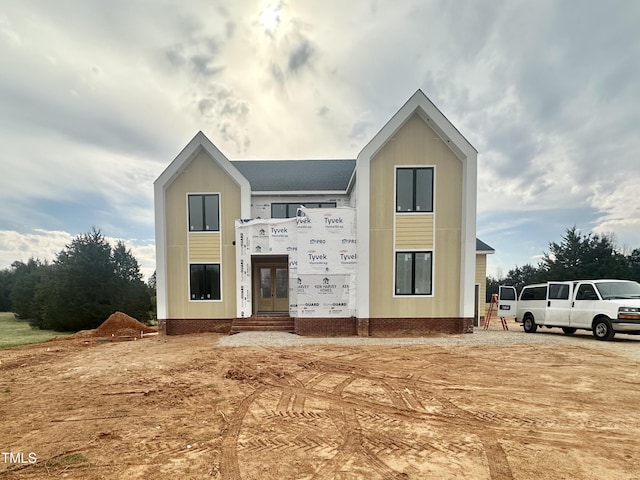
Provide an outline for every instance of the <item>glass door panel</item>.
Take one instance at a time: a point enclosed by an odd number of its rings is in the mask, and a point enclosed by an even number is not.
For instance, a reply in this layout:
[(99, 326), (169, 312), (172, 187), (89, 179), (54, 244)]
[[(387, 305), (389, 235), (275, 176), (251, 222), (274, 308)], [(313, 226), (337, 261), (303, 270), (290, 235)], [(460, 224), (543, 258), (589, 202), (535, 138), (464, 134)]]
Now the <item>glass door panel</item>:
[(259, 290), (259, 298), (258, 311), (273, 311), (274, 307), (272, 283), (272, 267), (259, 267), (259, 279), (260, 283)]
[(288, 268), (284, 267), (274, 267), (275, 285), (275, 289), (274, 310), (277, 311), (284, 312), (289, 310), (288, 293)]

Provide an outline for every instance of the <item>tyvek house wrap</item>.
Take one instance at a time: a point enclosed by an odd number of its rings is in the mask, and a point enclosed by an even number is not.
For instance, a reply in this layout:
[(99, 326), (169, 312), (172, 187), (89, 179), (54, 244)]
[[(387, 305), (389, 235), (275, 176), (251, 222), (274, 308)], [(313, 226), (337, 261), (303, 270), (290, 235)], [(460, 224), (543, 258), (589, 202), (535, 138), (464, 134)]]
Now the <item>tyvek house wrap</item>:
[(252, 315), (251, 284), (251, 257), (259, 255), (288, 255), (289, 269), (289, 314), (293, 317), (355, 317), (356, 297), (356, 210), (349, 207), (318, 209), (308, 209), (300, 207), (300, 216), (292, 219), (259, 219), (244, 221), (236, 220), (237, 270), (238, 274), (237, 305), (237, 317), (247, 317)]

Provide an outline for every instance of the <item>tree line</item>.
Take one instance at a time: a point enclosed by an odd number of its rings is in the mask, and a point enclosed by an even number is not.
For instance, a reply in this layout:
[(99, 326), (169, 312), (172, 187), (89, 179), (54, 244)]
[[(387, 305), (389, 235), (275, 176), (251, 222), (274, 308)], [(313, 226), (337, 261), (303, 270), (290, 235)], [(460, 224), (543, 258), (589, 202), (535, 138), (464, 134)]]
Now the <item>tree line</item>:
[(582, 279), (603, 279), (607, 278), (640, 281), (640, 248), (635, 248), (629, 253), (621, 252), (617, 246), (615, 240), (612, 235), (581, 234), (575, 225), (567, 230), (559, 243), (553, 242), (549, 243), (549, 251), (543, 254), (542, 259), (536, 266), (529, 264), (511, 269), (504, 278), (487, 277), (487, 302), (490, 302), (491, 294), (498, 293), (498, 285), (508, 285), (515, 286), (518, 292), (526, 285), (551, 281), (568, 281)]
[(73, 331), (96, 328), (115, 311), (121, 311), (147, 324), (155, 315), (155, 273), (148, 283), (144, 283), (138, 262), (121, 240), (113, 247), (100, 232), (94, 228), (89, 232), (78, 236), (58, 254), (52, 263), (31, 258), (26, 262), (14, 261), (9, 269), (0, 270), (0, 311), (13, 311), (19, 318), (28, 319), (33, 327), (62, 331)]

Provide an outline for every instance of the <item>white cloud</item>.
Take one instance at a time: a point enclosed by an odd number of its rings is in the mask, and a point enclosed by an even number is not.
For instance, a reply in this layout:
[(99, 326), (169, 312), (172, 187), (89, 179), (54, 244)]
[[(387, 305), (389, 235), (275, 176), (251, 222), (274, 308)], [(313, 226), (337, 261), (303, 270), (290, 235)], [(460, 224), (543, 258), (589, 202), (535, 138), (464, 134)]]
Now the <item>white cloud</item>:
[(594, 223), (593, 232), (601, 234), (615, 234), (617, 241), (622, 243), (619, 247), (626, 245), (631, 248), (640, 248), (640, 196), (638, 196), (638, 180), (634, 178), (618, 178), (618, 180), (603, 188), (596, 186), (595, 190), (589, 201), (595, 210), (600, 214)]
[[(49, 231), (37, 229), (29, 233), (21, 233), (14, 231), (0, 230), (0, 269), (9, 268), (14, 261), (26, 262), (30, 258), (36, 258), (42, 261), (52, 262), (56, 257), (76, 236), (64, 231)], [(104, 237), (114, 247), (120, 239), (124, 242), (138, 262), (145, 281), (152, 275), (155, 269), (155, 244), (153, 240), (122, 239), (114, 237)]]
[[(83, 216), (114, 235), (143, 238), (153, 236), (152, 182), (199, 129), (231, 158), (352, 158), (416, 89), (421, 88), (479, 151), (479, 216), (503, 212), (529, 219), (510, 223), (509, 231), (516, 232), (535, 224), (565, 221), (557, 212), (573, 209), (582, 216), (572, 221), (583, 226), (591, 221), (595, 231), (614, 230), (622, 243), (638, 243), (639, 210), (634, 188), (640, 181), (637, 165), (640, 149), (637, 133), (640, 73), (639, 3), (622, 1), (606, 2), (466, 2), (463, 9), (455, 2), (278, 2), (278, 22), (267, 32), (259, 17), (268, 2), (244, 0), (226, 4), (202, 0), (182, 2), (163, 0), (151, 7), (133, 2), (29, 2), (6, 0), (0, 10), (0, 133), (3, 148), (0, 181), (0, 203), (11, 206), (0, 213), (0, 228), (33, 233), (33, 228), (73, 231), (92, 226), (68, 226), (79, 214), (72, 207), (92, 202)], [(498, 224), (480, 227), (489, 235), (507, 228)], [(47, 203), (70, 205), (65, 212), (48, 210)], [(528, 261), (532, 252), (525, 252), (517, 263)], [(553, 238), (537, 240), (543, 246)]]
[(4, 38), (10, 46), (18, 47), (23, 43), (19, 35), (12, 27), (11, 23), (6, 15), (0, 12), (0, 37), (4, 37)]
[(15, 261), (20, 261), (25, 262), (31, 257), (50, 262), (55, 259), (56, 255), (70, 243), (73, 238), (73, 236), (67, 232), (61, 231), (48, 231), (37, 229), (29, 233), (21, 233), (14, 231), (0, 231), (0, 269), (8, 268)]

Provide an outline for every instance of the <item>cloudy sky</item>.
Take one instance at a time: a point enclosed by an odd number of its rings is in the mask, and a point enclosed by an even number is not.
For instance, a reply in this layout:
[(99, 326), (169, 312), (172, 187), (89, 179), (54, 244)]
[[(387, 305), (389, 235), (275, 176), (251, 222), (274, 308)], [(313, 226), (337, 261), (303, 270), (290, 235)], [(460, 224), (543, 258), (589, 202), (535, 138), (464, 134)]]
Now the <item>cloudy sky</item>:
[(492, 1), (472, 0), (432, 1), (246, 0), (226, 1), (6, 0), (0, 3), (0, 215), (0, 269), (33, 256), (50, 260), (75, 236), (97, 226), (109, 238), (126, 240), (148, 276), (154, 269), (153, 181), (200, 129), (231, 159), (290, 158), (355, 158), (364, 145), (419, 87), (479, 151), (478, 236), (497, 250), (489, 262), (489, 274), (504, 273), (517, 264), (536, 263), (551, 241), (558, 241), (566, 229), (574, 224), (584, 232), (614, 233), (620, 247), (640, 247), (640, 2), (633, 0)]

